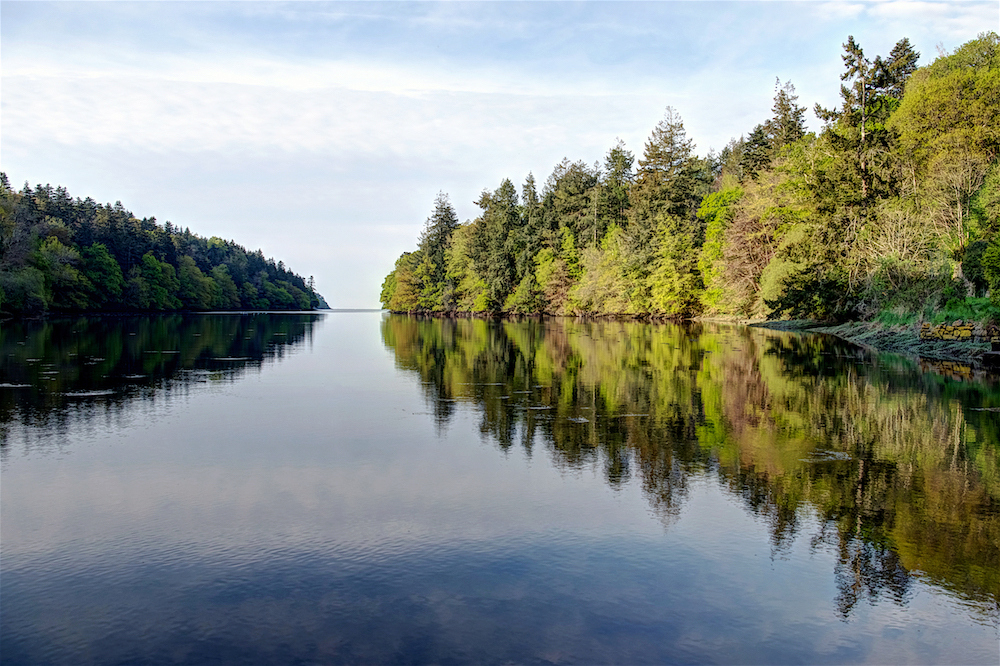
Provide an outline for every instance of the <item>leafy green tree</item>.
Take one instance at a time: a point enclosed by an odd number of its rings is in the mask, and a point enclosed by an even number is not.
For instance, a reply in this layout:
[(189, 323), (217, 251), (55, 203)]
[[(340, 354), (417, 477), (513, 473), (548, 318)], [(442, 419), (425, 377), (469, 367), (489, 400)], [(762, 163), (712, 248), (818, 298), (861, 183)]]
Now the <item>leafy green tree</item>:
[(252, 283), (248, 281), (244, 281), (240, 288), (240, 292), (241, 306), (250, 309), (266, 309), (267, 303), (261, 297), (258, 288)]
[(658, 213), (665, 212), (685, 220), (694, 215), (699, 198), (699, 180), (702, 175), (694, 153), (694, 142), (688, 138), (680, 115), (671, 107), (667, 107), (664, 118), (657, 124), (645, 145), (643, 157), (638, 160), (639, 167), (631, 198), (632, 207), (635, 213), (630, 223), (645, 224), (652, 229), (653, 220)]
[(569, 302), (569, 294), (573, 281), (569, 273), (565, 260), (561, 258), (557, 252), (550, 247), (546, 247), (541, 250), (536, 257), (535, 281), (542, 293), (545, 305), (544, 312), (554, 314), (562, 314), (567, 313)]
[(458, 311), (471, 312), (484, 312), (488, 306), (488, 298), (486, 282), (477, 271), (475, 258), (478, 254), (476, 244), (480, 236), (478, 230), (482, 223), (481, 219), (473, 223), (461, 225), (452, 235), (446, 254), (446, 272), (449, 284), (454, 286), (454, 290), (448, 299)]
[(212, 306), (213, 308), (226, 310), (239, 308), (241, 304), (239, 291), (234, 281), (229, 273), (228, 267), (223, 263), (212, 268), (211, 277), (214, 284), (214, 290)]
[(976, 39), (958, 48), (953, 54), (942, 56), (929, 66), (916, 71), (909, 80), (905, 96), (889, 124), (898, 132), (901, 147), (920, 165), (927, 165), (936, 155), (962, 148), (990, 163), (1000, 151), (1000, 125), (997, 121), (997, 100), (1000, 93), (1000, 36), (993, 32), (982, 34)]
[(602, 241), (600, 248), (587, 247), (582, 251), (580, 262), (582, 274), (574, 291), (575, 300), (584, 311), (611, 314), (621, 314), (636, 311), (630, 304), (628, 298), (628, 280), (623, 270), (621, 243), (622, 230), (618, 225), (612, 225)]
[(536, 314), (545, 310), (545, 303), (543, 291), (538, 283), (535, 271), (529, 271), (524, 276), (510, 295), (504, 305), (503, 311), (514, 314)]
[(695, 314), (699, 311), (699, 302), (703, 286), (697, 268), (697, 252), (691, 227), (677, 218), (667, 214), (660, 214), (658, 233), (660, 237), (658, 254), (650, 280), (651, 305), (655, 311), (670, 316), (687, 316)]
[(422, 258), (419, 252), (404, 253), (397, 259), (391, 281), (387, 278), (383, 291), (383, 306), (395, 312), (407, 312), (417, 310), (419, 306), (420, 291), (422, 286), (415, 273), (416, 266)]
[(705, 197), (697, 214), (706, 226), (706, 238), (698, 257), (698, 269), (701, 274), (705, 289), (702, 298), (702, 304), (708, 311), (725, 312), (731, 310), (726, 301), (726, 289), (724, 249), (726, 234), (735, 215), (735, 205), (743, 195), (743, 189), (730, 178), (723, 188)]
[(82, 250), (83, 265), (82, 272), (93, 287), (91, 302), (98, 308), (105, 308), (119, 303), (123, 292), (125, 281), (121, 268), (103, 243), (96, 243)]
[(4, 293), (3, 305), (8, 312), (38, 314), (44, 312), (48, 307), (44, 272), (33, 266), (26, 266), (12, 270), (0, 271), (0, 288)]
[(212, 279), (204, 275), (190, 256), (185, 255), (180, 258), (177, 274), (179, 285), (178, 297), (185, 308), (195, 310), (207, 310), (211, 308), (215, 300), (215, 284)]
[(517, 244), (518, 252), (515, 258), (515, 274), (523, 281), (529, 274), (534, 275), (535, 264), (533, 260), (542, 247), (546, 233), (545, 212), (542, 201), (538, 194), (534, 175), (530, 171), (522, 187), (521, 202), (521, 209), (522, 223), (519, 230), (521, 238)]
[(182, 304), (176, 295), (180, 287), (173, 265), (157, 260), (151, 252), (146, 252), (138, 264), (130, 270), (125, 292), (125, 304), (133, 309), (148, 310), (174, 310), (182, 308)]
[(840, 110), (827, 110), (816, 104), (815, 113), (827, 122), (827, 131), (836, 149), (842, 151), (847, 165), (853, 167), (854, 173), (846, 171), (849, 177), (856, 180), (857, 186), (852, 186), (846, 181), (839, 186), (857, 190), (857, 197), (851, 204), (859, 207), (862, 220), (866, 220), (870, 206), (877, 197), (891, 195), (893, 191), (892, 146), (893, 136), (887, 127), (890, 115), (899, 106), (899, 99), (893, 96), (904, 88), (919, 54), (914, 52), (906, 39), (899, 40), (888, 62), (877, 56), (874, 62), (866, 57), (863, 49), (850, 35), (842, 58), (846, 68), (840, 79), (851, 82), (850, 86), (841, 84), (842, 105)]
[(90, 282), (78, 268), (81, 261), (80, 254), (74, 249), (63, 244), (53, 235), (43, 241), (39, 250), (37, 264), (45, 276), (48, 306), (61, 310), (84, 309), (89, 305), (89, 294), (93, 288)]
[[(996, 191), (995, 183), (980, 195), (1000, 150), (1000, 131), (997, 120), (1000, 95), (1000, 37), (995, 33), (986, 33), (958, 48), (953, 54), (940, 56), (933, 64), (912, 73), (903, 99), (888, 125), (898, 133), (903, 156), (908, 160), (916, 194), (918, 182), (922, 206), (932, 212), (927, 221), (936, 229), (955, 263), (954, 274), (957, 279), (967, 280), (963, 266), (967, 248), (981, 238), (988, 240), (992, 229), (981, 203), (991, 199), (990, 190)], [(968, 281), (969, 291), (975, 287)]]
[(273, 283), (269, 280), (264, 280), (262, 284), (264, 297), (267, 299), (269, 309), (291, 309), (297, 306), (296, 300), (292, 294), (280, 282), (277, 284)]

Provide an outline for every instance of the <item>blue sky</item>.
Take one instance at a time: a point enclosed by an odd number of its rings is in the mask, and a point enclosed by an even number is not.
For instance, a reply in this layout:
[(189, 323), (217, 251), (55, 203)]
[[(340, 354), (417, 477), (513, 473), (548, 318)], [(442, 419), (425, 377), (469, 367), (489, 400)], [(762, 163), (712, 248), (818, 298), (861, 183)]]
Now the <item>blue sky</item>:
[(898, 39), (908, 37), (927, 65), (942, 48), (949, 51), (985, 30), (1000, 30), (1000, 2), (990, 1), (771, 2), (450, 2), (446, 3), (0, 2), (0, 167), (18, 188), (24, 181), (65, 185), (73, 195), (121, 202), (136, 214), (170, 221), (205, 236), (222, 236), (281, 260), (303, 276), (315, 275), (317, 287), (334, 307), (377, 307), (380, 283), (400, 253), (413, 248), (439, 189), (449, 193), (462, 221), (478, 215), (473, 199), (508, 176), (519, 186), (530, 171), (541, 184), (562, 157), (595, 163), (621, 138), (637, 156), (668, 104), (679, 112), (699, 154), (721, 147), (768, 117), (776, 78), (793, 82), (804, 107), (837, 105), (843, 41), (853, 34), (869, 56), (887, 54)]

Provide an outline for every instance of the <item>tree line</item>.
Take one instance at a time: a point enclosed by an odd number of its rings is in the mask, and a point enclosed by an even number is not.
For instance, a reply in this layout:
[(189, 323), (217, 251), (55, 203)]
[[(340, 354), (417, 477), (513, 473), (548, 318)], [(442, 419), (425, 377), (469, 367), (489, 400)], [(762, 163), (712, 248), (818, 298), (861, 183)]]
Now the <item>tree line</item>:
[(561, 161), (540, 189), (530, 172), (519, 191), (509, 178), (479, 196), (480, 216), (461, 225), (446, 194), (439, 193), (415, 251), (402, 254), (381, 288), (382, 306), (394, 311), (583, 314), (645, 314), (680, 317), (704, 314), (841, 319), (924, 312), (993, 295), (993, 305), (1000, 305), (1000, 37), (990, 31), (918, 69), (919, 55), (904, 37), (887, 56), (869, 57), (851, 36), (844, 45), (840, 106), (830, 109), (814, 106), (824, 126), (818, 133), (806, 131), (805, 114), (791, 82), (776, 82), (771, 116), (718, 152), (699, 157), (678, 113), (670, 107), (650, 135), (639, 159), (619, 140), (599, 163)]
[(72, 198), (64, 187), (25, 185), (19, 193), (11, 188), (6, 174), (0, 173), (0, 312), (7, 314), (39, 314), (51, 311), (309, 310), (326, 304), (315, 290), (312, 276), (307, 281), (260, 251), (250, 252), (238, 244), (217, 237), (205, 238), (169, 223), (161, 224), (153, 217), (139, 219), (119, 203), (100, 205), (90, 198)]

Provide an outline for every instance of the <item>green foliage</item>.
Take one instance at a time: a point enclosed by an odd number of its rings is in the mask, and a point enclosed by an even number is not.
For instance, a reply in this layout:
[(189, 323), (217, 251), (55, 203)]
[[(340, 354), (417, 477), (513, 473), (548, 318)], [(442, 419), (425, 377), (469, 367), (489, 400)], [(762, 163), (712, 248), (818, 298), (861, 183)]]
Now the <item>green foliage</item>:
[(485, 283), (487, 310), (499, 311), (515, 284), (515, 257), (523, 240), (517, 232), (520, 224), (520, 215), (516, 190), (509, 179), (505, 179), (495, 192), (484, 191), (477, 203), (483, 210), (482, 218), (474, 227), (477, 238), (472, 250), (476, 271)]
[(909, 258), (888, 257), (883, 259), (870, 275), (860, 298), (867, 303), (866, 310), (873, 311), (892, 309), (919, 313), (928, 307), (935, 308), (941, 301), (944, 293), (955, 290), (955, 282), (951, 276), (950, 266), (946, 262), (939, 263), (936, 269), (930, 265), (923, 265)]
[(977, 236), (988, 238), (1000, 233), (1000, 160), (995, 160), (984, 177), (982, 184), (970, 201), (969, 212), (971, 224)]
[[(224, 263), (216, 266), (212, 269), (210, 278), (214, 284), (212, 308), (226, 310), (239, 308), (241, 304), (239, 291), (229, 272), (228, 268)], [(300, 309), (312, 309), (312, 306)]]
[(103, 308), (120, 301), (123, 292), (125, 281), (121, 268), (104, 244), (96, 243), (82, 250), (83, 262), (83, 273), (93, 287), (92, 303), (98, 308)]
[(398, 312), (407, 312), (417, 310), (419, 306), (420, 292), (422, 285), (416, 273), (416, 268), (421, 259), (421, 253), (418, 251), (413, 253), (403, 253), (396, 262), (390, 293), (383, 292), (384, 297), (388, 296), (387, 300), (383, 300), (383, 305), (390, 310)]
[(764, 299), (765, 304), (770, 308), (772, 317), (788, 316), (793, 319), (804, 319), (811, 318), (823, 321), (832, 321), (845, 320), (853, 314), (853, 307), (844, 275), (838, 271), (825, 269), (815, 265), (798, 266), (794, 265), (785, 265), (782, 273), (777, 279), (780, 285), (780, 294), (774, 299)]
[(913, 311), (909, 309), (897, 307), (897, 308), (880, 311), (874, 320), (885, 326), (908, 326), (914, 324), (917, 319), (917, 314)]
[(621, 229), (615, 224), (609, 230), (602, 243), (600, 248), (587, 248), (583, 251), (581, 259), (582, 275), (574, 290), (574, 297), (580, 308), (587, 312), (592, 312), (616, 314), (630, 311), (626, 286), (628, 281), (622, 270)]
[(476, 223), (461, 226), (453, 232), (452, 239), (446, 251), (446, 274), (451, 291), (443, 294), (444, 304), (448, 309), (469, 312), (484, 312), (488, 307), (486, 284), (476, 271), (475, 262), (475, 243), (478, 237)]
[(211, 309), (216, 299), (215, 281), (205, 276), (190, 256), (184, 256), (179, 260), (178, 279), (180, 287), (178, 295), (185, 309), (202, 310)]
[(86, 308), (89, 301), (88, 297), (93, 288), (90, 282), (78, 268), (81, 261), (80, 255), (75, 249), (63, 245), (56, 236), (50, 236), (43, 241), (37, 254), (36, 266), (42, 270), (46, 278), (47, 301), (50, 307), (61, 310)]
[(697, 313), (702, 289), (700, 276), (697, 271), (697, 254), (694, 239), (689, 229), (674, 217), (665, 215), (660, 218), (658, 228), (660, 239), (658, 244), (659, 252), (654, 269), (650, 277), (650, 293), (652, 306), (657, 313), (673, 316), (689, 316)]
[(724, 309), (725, 286), (724, 275), (725, 264), (723, 251), (726, 233), (735, 215), (734, 205), (740, 200), (744, 193), (743, 189), (730, 176), (720, 190), (705, 197), (698, 212), (698, 217), (705, 226), (705, 241), (698, 256), (698, 267), (705, 289), (701, 297), (703, 307), (710, 312), (718, 312)]
[(933, 325), (960, 320), (966, 322), (973, 322), (994, 323), (1000, 321), (1000, 307), (988, 298), (969, 298), (955, 297), (950, 299), (942, 306), (931, 311), (927, 319)]
[(898, 132), (901, 148), (912, 156), (918, 165), (925, 165), (937, 154), (960, 148), (981, 156), (990, 163), (1000, 148), (1000, 126), (997, 122), (997, 105), (1000, 98), (1000, 36), (993, 32), (982, 34), (976, 39), (960, 47), (951, 55), (942, 56), (929, 66), (916, 71), (909, 81), (904, 99), (888, 124)]
[(274, 304), (280, 309), (294, 309), (299, 305), (293, 295), (285, 288), (285, 284), (281, 283), (275, 284), (267, 280), (263, 280), (263, 289), (264, 295), (270, 303)]
[(625, 144), (619, 139), (615, 146), (610, 149), (605, 158), (597, 207), (600, 224), (599, 229), (607, 229), (613, 226), (621, 227), (627, 223), (629, 204), (629, 191), (634, 180), (633, 166), (634, 162), (634, 154), (626, 149)]
[(395, 269), (387, 275), (383, 282), (380, 294), (380, 302), (383, 308), (388, 310), (397, 286), (396, 273)]
[(5, 314), (42, 313), (50, 309), (64, 311), (107, 310), (174, 310), (182, 308), (204, 310), (216, 308), (283, 309), (312, 308), (321, 301), (310, 284), (260, 252), (249, 252), (237, 244), (216, 237), (205, 239), (167, 223), (161, 226), (154, 218), (137, 219), (119, 203), (101, 206), (90, 200), (72, 199), (64, 188), (26, 185), (20, 193), (12, 190), (4, 174), (0, 175), (0, 284), (6, 285), (0, 308)]
[(508, 298), (504, 305), (504, 311), (515, 314), (534, 314), (544, 310), (544, 301), (543, 294), (534, 272), (528, 272)]
[(1000, 239), (996, 239), (984, 252), (981, 261), (982, 272), (987, 282), (990, 292), (990, 297), (994, 305), (1000, 308)]
[(775, 81), (772, 116), (716, 154), (698, 158), (679, 114), (670, 107), (652, 131), (638, 161), (619, 140), (600, 165), (564, 159), (553, 169), (539, 198), (532, 174), (526, 178), (520, 203), (510, 179), (480, 197), (481, 216), (458, 227), (441, 194), (415, 257), (388, 275), (381, 294), (383, 304), (395, 302), (401, 310), (578, 313), (636, 313), (688, 316), (702, 312), (778, 317), (789, 316), (826, 319), (903, 317), (902, 312), (924, 313), (984, 292), (998, 293), (1000, 214), (1000, 122), (1000, 38), (990, 32), (917, 70), (919, 55), (904, 37), (887, 56), (870, 57), (852, 36), (844, 43), (840, 108), (816, 110), (826, 124), (819, 136), (805, 133), (804, 111), (790, 82)]
[(536, 257), (536, 281), (543, 295), (545, 306), (545, 312), (557, 314), (568, 313), (570, 306), (569, 290), (573, 285), (566, 262), (550, 248), (543, 248)]
[(40, 314), (48, 308), (44, 272), (32, 266), (28, 266), (10, 271), (0, 271), (0, 288), (4, 293), (3, 305), (9, 311), (34, 314)]

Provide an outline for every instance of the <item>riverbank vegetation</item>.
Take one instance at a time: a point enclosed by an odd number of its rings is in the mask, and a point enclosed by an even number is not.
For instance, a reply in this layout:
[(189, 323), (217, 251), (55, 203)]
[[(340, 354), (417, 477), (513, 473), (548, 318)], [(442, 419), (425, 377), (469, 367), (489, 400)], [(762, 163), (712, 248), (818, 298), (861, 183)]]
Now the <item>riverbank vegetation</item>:
[(840, 106), (813, 110), (825, 125), (819, 133), (806, 132), (805, 114), (791, 82), (776, 82), (772, 114), (719, 152), (699, 157), (678, 113), (669, 107), (637, 158), (620, 140), (598, 164), (562, 160), (540, 188), (530, 173), (519, 190), (509, 178), (479, 197), (480, 216), (461, 225), (446, 194), (439, 195), (415, 251), (402, 254), (382, 286), (381, 304), (392, 311), (511, 314), (623, 314), (683, 317), (710, 315), (768, 318), (797, 317), (828, 321), (871, 320), (913, 323), (967, 310), (981, 321), (996, 321), (1000, 314), (1000, 36), (988, 32), (918, 69), (919, 54), (902, 38), (887, 56), (870, 57), (851, 36), (844, 45)]
[(72, 198), (64, 187), (25, 185), (19, 193), (12, 189), (5, 174), (0, 174), (0, 314), (40, 314), (48, 312), (111, 311), (240, 310), (309, 310), (326, 304), (315, 290), (311, 276), (307, 281), (259, 251), (251, 252), (232, 241), (202, 237), (168, 223), (160, 224), (154, 217), (139, 219), (119, 203), (100, 205), (90, 198)]

